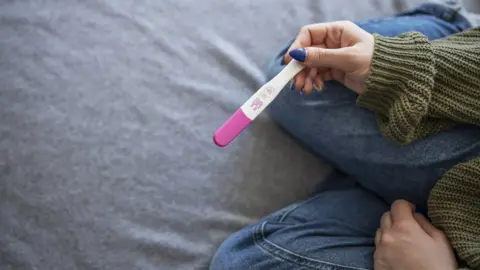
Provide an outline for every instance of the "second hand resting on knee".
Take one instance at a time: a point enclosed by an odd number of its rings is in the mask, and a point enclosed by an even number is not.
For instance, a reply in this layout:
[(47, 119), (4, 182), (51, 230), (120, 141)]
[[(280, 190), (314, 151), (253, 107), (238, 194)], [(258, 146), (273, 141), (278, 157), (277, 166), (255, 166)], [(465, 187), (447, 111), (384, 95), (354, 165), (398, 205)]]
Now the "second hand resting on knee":
[(375, 240), (376, 249), (374, 255), (374, 266), (376, 270), (398, 270), (421, 269), (452, 270), (457, 268), (456, 260), (452, 249), (445, 234), (436, 228), (421, 214), (414, 214), (415, 207), (407, 201), (399, 200), (393, 203), (390, 211), (385, 213), (382, 217), (380, 223), (380, 228), (376, 231)]

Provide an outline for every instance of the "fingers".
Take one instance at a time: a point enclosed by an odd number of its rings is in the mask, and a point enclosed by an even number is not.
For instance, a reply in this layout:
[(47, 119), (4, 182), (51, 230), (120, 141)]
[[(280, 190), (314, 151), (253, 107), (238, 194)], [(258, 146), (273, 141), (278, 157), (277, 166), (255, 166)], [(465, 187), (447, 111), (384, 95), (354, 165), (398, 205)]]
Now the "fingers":
[(330, 69), (326, 68), (320, 68), (318, 72), (321, 76), (323, 79), (323, 81), (326, 81), (333, 80), (333, 77)]
[(309, 74), (310, 69), (309, 68), (305, 68), (295, 76), (295, 89), (301, 90), (303, 89), (305, 85), (306, 79)]
[(375, 236), (375, 246), (378, 247), (380, 243), (382, 235), (382, 231), (381, 229), (377, 229)]
[(284, 64), (290, 62), (292, 58), (312, 68), (320, 68), (325, 67), (335, 69), (339, 69), (344, 72), (352, 72), (360, 68), (366, 68), (369, 66), (373, 52), (374, 39), (371, 35), (353, 23), (348, 21), (340, 21), (336, 22), (314, 24), (303, 26), (284, 58)]
[(392, 218), (390, 211), (385, 213), (384, 213), (381, 218), (380, 223), (381, 229), (387, 229), (391, 228), (393, 223)]
[(318, 24), (313, 24), (302, 27), (297, 36), (295, 40), (292, 44), (287, 53), (284, 60), (285, 64), (290, 62), (292, 58), (288, 53), (293, 50), (299, 48), (309, 47), (313, 45), (320, 45), (324, 43), (325, 38), (327, 34), (327, 23), (320, 23)]
[(322, 75), (318, 74), (315, 76), (314, 83), (314, 87), (315, 87), (317, 91), (322, 91), (322, 90), (324, 87), (324, 78), (323, 80)]
[[(310, 72), (306, 72), (310, 77), (312, 80), (313, 85), (313, 89), (311, 91), (307, 83), (307, 80), (305, 74), (300, 74), (298, 81), (300, 82), (296, 88), (305, 90), (306, 94), (310, 93), (314, 90), (318, 91), (322, 91), (324, 89), (325, 85), (325, 81), (334, 80), (332, 73), (329, 69), (325, 69), (320, 70), (316, 69), (310, 69), (311, 71)], [(345, 74), (340, 72), (341, 73), (337, 73), (337, 78), (339, 82), (343, 82)], [(307, 69), (304, 70), (308, 70), (308, 67)]]
[(350, 70), (355, 59), (357, 53), (355, 48), (351, 47), (339, 48), (332, 49), (315, 47), (304, 47), (306, 48), (295, 49), (289, 52), (288, 55), (308, 67), (315, 68), (330, 68), (339, 69), (345, 71)]
[(319, 69), (314, 68), (310, 69), (306, 67), (303, 71), (298, 74), (295, 78), (295, 84), (292, 86), (296, 89), (303, 90), (303, 94), (310, 94), (314, 90), (318, 91), (322, 91), (325, 85), (324, 81), (328, 79), (329, 80), (333, 80), (330, 70), (325, 69), (320, 73)]
[[(350, 36), (359, 36), (358, 30), (355, 31), (356, 28), (361, 29), (350, 21), (336, 21), (336, 22), (312, 24), (302, 27), (293, 43), (287, 52), (284, 59), (285, 64), (289, 63), (292, 59), (290, 52), (296, 49), (310, 47), (323, 47), (338, 48), (350, 46), (353, 44), (348, 44), (343, 46), (341, 41), (343, 33), (346, 32)], [(351, 40), (358, 40), (355, 37)]]
[(441, 231), (436, 228), (426, 217), (420, 214), (416, 214), (414, 217), (417, 222), (424, 231), (432, 237), (434, 238), (438, 236)]
[(302, 27), (299, 33), (286, 54), (284, 61), (286, 63), (290, 62), (292, 58), (304, 63), (308, 67), (319, 67), (338, 68), (344, 70), (351, 66), (352, 58), (359, 53), (355, 51), (354, 46), (358, 41), (360, 43), (363, 32), (358, 26), (351, 22), (347, 21), (313, 24)]
[[(303, 89), (306, 94), (310, 93), (314, 87), (321, 89), (324, 87), (324, 81), (335, 79), (343, 83), (346, 71), (344, 70), (353, 68), (352, 62), (356, 57), (352, 47), (357, 41), (358, 34), (354, 31), (357, 26), (351, 22), (345, 21), (336, 22), (313, 24), (302, 27), (284, 58), (284, 65), (292, 61), (292, 57), (298, 61), (302, 62), (311, 70), (303, 72), (296, 76), (295, 81), (295, 87), (298, 89)], [(337, 78), (330, 71), (324, 72), (330, 68), (334, 68), (340, 70), (335, 74)], [(349, 43), (342, 42), (342, 36), (345, 32), (348, 37)], [(322, 68), (322, 73), (316, 72), (312, 69)]]
[[(340, 70), (344, 71), (348, 70), (351, 66), (352, 60), (355, 54), (352, 47), (348, 47), (332, 49), (312, 47), (308, 47), (303, 49), (305, 52), (305, 56), (303, 64), (309, 67), (341, 69)], [(295, 50), (290, 53), (291, 57), (299, 50)]]
[(323, 85), (323, 81), (320, 81), (322, 80), (318, 78), (318, 70), (315, 68), (306, 68), (300, 72), (295, 78), (295, 81), (294, 88), (300, 90), (304, 94), (309, 94), (313, 91), (314, 87), (318, 87), (318, 85), (320, 85), (320, 89)]
[(306, 77), (305, 84), (303, 88), (303, 93), (305, 94), (309, 94), (312, 92), (313, 88), (313, 86), (314, 80), (317, 74), (317, 70), (316, 68), (312, 68), (308, 73), (308, 76)]
[(392, 204), (391, 209), (391, 213), (393, 224), (397, 222), (403, 221), (414, 220), (414, 216), (415, 206), (409, 202), (408, 202), (404, 200), (397, 200)]

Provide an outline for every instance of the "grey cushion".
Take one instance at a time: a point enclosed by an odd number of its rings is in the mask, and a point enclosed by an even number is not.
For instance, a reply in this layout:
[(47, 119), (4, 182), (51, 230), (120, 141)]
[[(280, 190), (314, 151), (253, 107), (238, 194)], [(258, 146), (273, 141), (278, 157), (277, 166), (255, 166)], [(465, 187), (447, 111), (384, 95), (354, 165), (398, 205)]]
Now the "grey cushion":
[(206, 267), (214, 251), (225, 237), (262, 216), (308, 195), (328, 172), (328, 167), (285, 134), (264, 114), (229, 147), (221, 149), (212, 144), (212, 134), (263, 82), (267, 62), (287, 40), (293, 38), (301, 26), (313, 22), (347, 19), (353, 20), (389, 15), (412, 6), (421, 1), (280, 0), (249, 1), (225, 0), (61, 1), (1, 1), (0, 9), (0, 269), (200, 269)]

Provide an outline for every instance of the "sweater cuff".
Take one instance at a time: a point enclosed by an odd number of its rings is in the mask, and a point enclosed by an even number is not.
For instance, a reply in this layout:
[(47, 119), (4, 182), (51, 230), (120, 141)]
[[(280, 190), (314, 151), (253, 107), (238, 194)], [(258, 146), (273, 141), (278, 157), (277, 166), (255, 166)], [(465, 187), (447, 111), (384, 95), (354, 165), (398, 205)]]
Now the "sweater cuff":
[(416, 132), (423, 119), (427, 116), (428, 108), (431, 98), (431, 91), (434, 85), (435, 67), (433, 51), (427, 37), (414, 31), (392, 38), (375, 35), (375, 47), (369, 76), (366, 82), (366, 92), (358, 98), (357, 103), (361, 106), (374, 111), (379, 115), (380, 128), (386, 136), (403, 143), (411, 142), (416, 136)]

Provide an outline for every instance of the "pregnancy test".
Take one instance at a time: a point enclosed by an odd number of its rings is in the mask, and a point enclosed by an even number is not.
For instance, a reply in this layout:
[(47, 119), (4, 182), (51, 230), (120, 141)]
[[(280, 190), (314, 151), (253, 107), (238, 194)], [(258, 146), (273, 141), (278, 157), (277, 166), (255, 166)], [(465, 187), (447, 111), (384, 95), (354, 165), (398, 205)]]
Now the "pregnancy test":
[(264, 85), (253, 95), (214, 133), (213, 140), (216, 145), (221, 147), (225, 147), (239, 135), (277, 96), (280, 92), (289, 81), (305, 67), (293, 59), (280, 73)]

